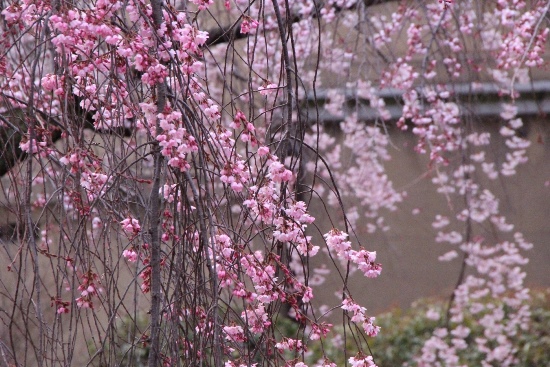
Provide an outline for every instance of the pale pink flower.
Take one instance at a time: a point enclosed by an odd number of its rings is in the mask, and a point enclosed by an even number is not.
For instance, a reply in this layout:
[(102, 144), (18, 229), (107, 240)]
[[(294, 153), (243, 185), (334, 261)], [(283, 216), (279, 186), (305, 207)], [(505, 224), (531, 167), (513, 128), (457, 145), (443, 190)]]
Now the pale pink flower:
[(140, 232), (141, 231), (141, 227), (138, 220), (134, 218), (130, 217), (127, 218), (120, 222), (124, 231), (127, 233), (132, 234), (136, 234)]

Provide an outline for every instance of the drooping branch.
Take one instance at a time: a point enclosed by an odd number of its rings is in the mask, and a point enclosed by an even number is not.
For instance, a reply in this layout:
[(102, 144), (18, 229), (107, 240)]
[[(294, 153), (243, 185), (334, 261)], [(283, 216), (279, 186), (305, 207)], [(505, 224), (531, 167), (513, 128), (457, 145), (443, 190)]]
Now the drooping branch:
[[(0, 114), (0, 143), (3, 148), (0, 158), (0, 177), (7, 173), (20, 161), (26, 157), (26, 154), (18, 147), (26, 131), (26, 127), (25, 120), (32, 117), (26, 115), (22, 110), (16, 108), (15, 112), (11, 112)], [(221, 26), (208, 30), (209, 36), (203, 47), (208, 47), (248, 38), (250, 34), (241, 32), (241, 20), (229, 26)], [(71, 121), (82, 121), (86, 128), (97, 130), (93, 122), (92, 113), (83, 109), (80, 105), (81, 98), (75, 95), (72, 95), (65, 100), (71, 102), (67, 111), (75, 114)], [(54, 143), (60, 138), (63, 131), (63, 126), (50, 116), (34, 107), (33, 112), (41, 117), (48, 122), (48, 132), (51, 136), (51, 142)], [(107, 131), (99, 128), (99, 132), (112, 133), (120, 134), (126, 136), (132, 135), (132, 131), (126, 127), (122, 128), (112, 128)], [(366, 7), (387, 3), (396, 2), (396, 0), (364, 0), (362, 5)], [(347, 8), (342, 8), (335, 6), (336, 13), (353, 10), (361, 3), (357, 3), (352, 6)], [(288, 22), (292, 24), (301, 21), (303, 17), (295, 14)], [(13, 97), (3, 94), (1, 95), (9, 100), (14, 98)], [(318, 10), (322, 7), (324, 3), (319, 3)], [(311, 15), (315, 19), (318, 13), (315, 13)], [(157, 96), (162, 100), (162, 92)], [(19, 101), (16, 103), (25, 104), (25, 101)], [(19, 126), (15, 130), (12, 125)], [(162, 18), (159, 18), (159, 22), (162, 22)]]
[[(149, 367), (157, 367), (160, 363), (161, 357), (160, 353), (161, 315), (161, 268), (160, 264), (161, 260), (161, 234), (159, 228), (160, 224), (161, 200), (159, 192), (161, 181), (162, 168), (164, 161), (158, 141), (153, 139), (153, 155), (154, 159), (153, 174), (153, 184), (151, 190), (149, 201), (149, 207), (147, 211), (147, 221), (151, 238), (151, 261), (149, 266), (151, 267), (151, 307), (150, 311), (151, 329), (151, 345), (148, 363)], [(156, 85), (157, 101), (157, 112), (162, 113), (166, 107), (167, 89), (166, 81), (163, 81)], [(160, 29), (162, 24), (162, 2), (159, 0), (151, 0), (154, 29), (156, 30)], [(158, 120), (154, 122), (158, 131), (160, 129)], [(157, 44), (157, 48), (163, 47), (160, 41)]]

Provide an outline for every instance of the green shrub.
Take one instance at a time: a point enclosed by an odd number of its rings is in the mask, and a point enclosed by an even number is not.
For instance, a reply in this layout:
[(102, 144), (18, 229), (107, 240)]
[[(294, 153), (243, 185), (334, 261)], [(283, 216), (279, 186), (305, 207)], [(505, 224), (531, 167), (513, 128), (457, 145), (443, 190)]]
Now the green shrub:
[[(404, 310), (397, 308), (389, 312), (379, 315), (376, 320), (382, 331), (377, 337), (367, 339), (377, 365), (381, 367), (398, 367), (408, 363), (414, 366), (413, 357), (419, 355), (425, 341), (431, 337), (434, 329), (441, 326), (441, 322), (430, 319), (425, 315), (429, 309), (434, 309), (444, 314), (447, 306), (446, 300), (430, 298), (417, 301), (408, 309)], [(531, 323), (528, 330), (519, 333), (517, 337), (518, 354), (519, 364), (515, 367), (533, 367), (550, 366), (550, 289), (545, 290), (532, 290), (531, 295)], [(335, 329), (324, 345), (324, 354), (330, 359), (340, 365), (344, 362), (343, 346), (333, 347), (330, 342), (337, 334), (341, 334), (342, 329)], [(461, 352), (462, 363), (472, 367), (481, 366), (482, 355), (473, 347)], [(471, 344), (476, 337), (482, 336), (483, 328), (472, 318), (465, 318), (465, 325), (471, 329), (471, 333), (465, 341)], [(317, 343), (310, 343), (308, 362), (312, 365), (324, 355)], [(345, 346), (348, 357), (358, 352), (354, 342), (348, 341)]]

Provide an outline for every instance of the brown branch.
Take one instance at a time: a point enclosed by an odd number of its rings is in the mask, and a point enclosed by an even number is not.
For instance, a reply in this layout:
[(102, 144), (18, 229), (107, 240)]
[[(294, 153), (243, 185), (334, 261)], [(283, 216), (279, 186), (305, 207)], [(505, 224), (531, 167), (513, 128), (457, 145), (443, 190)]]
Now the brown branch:
[[(0, 115), (0, 119), (6, 126), (0, 127), (0, 145), (3, 149), (0, 155), (0, 177), (9, 172), (18, 162), (23, 160), (27, 155), (20, 150), (19, 146), (23, 133), (26, 133), (26, 127), (14, 122), (11, 114)], [(247, 38), (249, 34), (240, 33), (240, 29), (241, 21), (227, 27), (220, 27), (208, 30), (209, 37), (205, 43), (206, 47), (212, 46), (225, 43), (230, 43), (238, 40)], [(69, 110), (74, 111), (76, 118), (72, 121), (83, 121), (86, 127), (96, 130), (90, 113), (80, 109), (79, 98), (73, 95), (74, 102)], [(52, 144), (59, 139), (63, 130), (63, 126), (50, 116), (41, 111), (34, 109), (33, 113), (39, 115), (47, 121), (52, 126), (51, 135)], [(364, 0), (363, 3), (366, 7), (386, 3), (394, 2), (397, 0)], [(128, 129), (114, 129), (107, 131), (100, 131), (107, 133), (117, 133), (128, 137), (132, 132)], [(288, 22), (296, 23), (304, 18), (296, 15)], [(356, 9), (357, 4), (352, 7), (344, 9), (336, 8), (337, 12)], [(158, 95), (160, 104), (160, 99), (165, 98), (166, 93), (159, 93)], [(10, 122), (14, 125), (18, 126), (19, 131), (5, 122)], [(15, 118), (25, 122), (25, 116)], [(12, 97), (2, 94), (6, 98), (12, 98)], [(16, 101), (20, 103), (24, 103), (24, 101)], [(313, 18), (317, 18), (314, 13)]]
[[(207, 47), (225, 43), (230, 43), (236, 40), (248, 38), (250, 34), (244, 34), (240, 32), (241, 21), (239, 21), (230, 26), (214, 28), (207, 31), (209, 35), (209, 37), (205, 43), (206, 48)], [(366, 7), (387, 3), (396, 2), (399, 0), (364, 0), (363, 3)], [(336, 7), (336, 12), (338, 13), (347, 10), (353, 10), (357, 8), (358, 3), (357, 3), (351, 7), (343, 9), (343, 8)], [(294, 15), (290, 20), (290, 24), (296, 23), (304, 19), (302, 16)], [(317, 18), (317, 14), (312, 14), (313, 19)], [(322, 3), (318, 5), (318, 9), (321, 9)]]
[[(154, 173), (147, 214), (147, 222), (149, 225), (149, 232), (151, 236), (151, 259), (150, 263), (151, 269), (151, 337), (150, 352), (148, 360), (149, 367), (155, 367), (160, 365), (161, 357), (160, 353), (161, 313), (161, 269), (160, 265), (161, 259), (161, 241), (160, 234), (161, 200), (159, 192), (161, 180), (162, 168), (164, 160), (161, 152), (161, 148), (157, 141), (151, 137), (153, 141)], [(161, 0), (151, 0), (154, 29), (160, 29), (163, 21), (162, 8), (162, 4)], [(156, 86), (157, 98), (157, 112), (162, 113), (166, 107), (167, 90), (167, 86), (164, 81)], [(157, 124), (156, 130), (160, 129), (158, 119), (155, 123)], [(157, 42), (157, 47), (160, 47), (160, 42)]]

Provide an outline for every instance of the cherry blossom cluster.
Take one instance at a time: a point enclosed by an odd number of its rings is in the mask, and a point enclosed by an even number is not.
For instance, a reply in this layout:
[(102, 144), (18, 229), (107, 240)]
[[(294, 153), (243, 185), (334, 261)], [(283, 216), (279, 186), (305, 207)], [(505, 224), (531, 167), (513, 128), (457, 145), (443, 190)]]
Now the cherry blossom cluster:
[[(378, 127), (368, 126), (357, 119), (356, 115), (350, 115), (339, 125), (346, 136), (343, 146), (335, 144), (335, 139), (323, 130), (320, 130), (318, 144), (328, 151), (324, 156), (332, 168), (346, 173), (336, 178), (338, 184), (341, 189), (342, 196), (353, 198), (358, 205), (352, 205), (347, 212), (347, 218), (353, 226), (357, 223), (359, 210), (363, 212), (364, 217), (368, 220), (366, 229), (371, 233), (377, 230), (389, 230), (384, 224), (383, 211), (395, 211), (399, 203), (403, 201), (407, 193), (397, 191), (385, 171), (384, 162), (392, 159), (387, 148), (390, 143), (389, 139)], [(345, 152), (342, 148), (348, 148), (352, 155), (353, 161), (347, 166), (342, 166), (341, 159)], [(322, 166), (308, 165), (309, 170), (317, 169), (322, 177), (329, 179), (327, 167)], [(317, 144), (317, 137), (310, 135), (306, 135), (306, 141), (310, 144)], [(338, 205), (337, 198), (333, 196), (329, 196), (328, 200), (331, 205)], [(323, 185), (319, 184), (317, 189), (323, 191)], [(379, 105), (383, 110), (383, 104)], [(367, 181), (370, 185), (364, 185)]]
[(508, 1), (499, 1), (499, 7), (495, 12), (494, 17), (500, 17), (501, 28), (495, 31), (496, 41), (496, 47), (498, 54), (497, 58), (498, 62), (497, 67), (504, 69), (514, 69), (524, 66), (521, 64), (531, 67), (540, 66), (544, 64), (544, 60), (542, 56), (544, 51), (547, 37), (550, 31), (548, 28), (540, 29), (540, 19), (545, 16), (548, 10), (548, 5), (543, 6), (542, 1), (531, 9), (526, 8), (526, 1), (516, 0), (510, 0)]
[[(478, 235), (468, 239), (454, 230), (443, 231), (451, 222), (448, 217), (438, 215), (432, 225), (439, 230), (435, 241), (448, 243), (455, 248), (440, 256), (440, 261), (450, 261), (458, 257), (458, 250), (464, 254), (465, 262), (476, 274), (467, 276), (454, 292), (454, 300), (449, 312), (451, 325), (448, 329), (438, 329), (426, 343), (418, 360), (419, 365), (432, 365), (439, 361), (451, 366), (459, 362), (460, 351), (472, 346), (464, 344), (463, 335), (466, 330), (463, 323), (467, 316), (479, 319), (485, 329), (484, 337), (475, 340), (477, 350), (486, 356), (485, 365), (514, 365), (516, 358), (514, 346), (514, 336), (527, 325), (530, 312), (526, 302), (529, 298), (528, 293), (523, 284), (525, 274), (521, 267), (528, 262), (521, 252), (532, 248), (517, 231), (513, 236), (514, 240), (493, 242), (488, 235)], [(436, 181), (447, 187), (444, 193), (448, 194), (468, 195), (468, 206), (456, 215), (456, 219), (460, 222), (488, 223), (503, 236), (513, 230), (513, 225), (508, 224), (499, 211), (499, 201), (489, 190), (483, 189), (471, 180), (471, 174), (478, 168), (479, 163), (459, 166), (455, 171), (452, 179), (440, 176)]]
[(67, 167), (70, 173), (80, 175), (80, 186), (85, 190), (88, 201), (91, 202), (97, 198), (102, 197), (108, 187), (109, 181), (109, 176), (105, 174), (104, 168), (99, 158), (95, 155), (93, 151), (77, 148), (60, 157), (59, 162), (66, 167)]
[(245, 337), (243, 328), (241, 326), (237, 325), (235, 326), (225, 326), (223, 329), (226, 335), (226, 339), (229, 340), (237, 342), (242, 342), (246, 341), (246, 337)]
[(513, 105), (505, 104), (502, 111), (501, 116), (506, 123), (506, 125), (502, 126), (499, 133), (506, 139), (505, 142), (507, 146), (512, 152), (506, 153), (506, 162), (503, 163), (500, 173), (505, 176), (516, 175), (516, 169), (519, 165), (527, 162), (526, 150), (530, 145), (530, 141), (518, 136), (517, 132), (523, 125), (522, 119), (517, 117), (517, 107)]
[(305, 236), (305, 230), (308, 224), (312, 223), (316, 219), (306, 213), (306, 204), (300, 201), (293, 204), (286, 209), (284, 209), (286, 216), (279, 216), (275, 221), (275, 229), (272, 236), (278, 241), (291, 244), (296, 248), (298, 253), (303, 256), (306, 255), (312, 256), (316, 255), (320, 247), (311, 245), (311, 236)]
[(162, 148), (160, 153), (168, 159), (168, 165), (178, 169), (182, 172), (188, 170), (190, 166), (186, 159), (188, 154), (198, 150), (197, 144), (194, 137), (189, 134), (185, 128), (181, 127), (182, 121), (182, 114), (178, 111), (165, 112), (157, 115), (161, 132), (154, 135)]
[(381, 119), (385, 121), (390, 120), (391, 115), (386, 106), (385, 100), (377, 95), (376, 89), (369, 80), (364, 80), (358, 79), (356, 86), (353, 84), (349, 84), (347, 88), (356, 88), (357, 93), (357, 97), (369, 100), (370, 106), (377, 111)]
[[(454, 329), (451, 336), (446, 328), (439, 328), (434, 331), (430, 339), (424, 343), (421, 357), (417, 360), (418, 366), (430, 366), (435, 365), (443, 360), (446, 366), (460, 366), (460, 360), (457, 355), (457, 351), (464, 350), (467, 346), (464, 340), (469, 334), (469, 329), (464, 327), (461, 333)], [(451, 337), (451, 346), (446, 341), (446, 337)]]
[(377, 367), (377, 366), (374, 362), (372, 356), (367, 356), (357, 355), (359, 356), (350, 357), (348, 361), (352, 367)]
[(350, 320), (355, 323), (361, 325), (363, 329), (367, 335), (372, 337), (377, 335), (380, 331), (380, 327), (374, 324), (376, 318), (366, 316), (366, 308), (363, 307), (356, 303), (350, 298), (346, 298), (342, 303), (341, 308), (351, 314)]
[[(56, 96), (61, 97), (71, 92), (81, 98), (80, 105), (84, 110), (94, 111), (93, 117), (95, 126), (101, 129), (107, 129), (124, 125), (124, 120), (133, 116), (129, 106), (126, 102), (128, 95), (125, 80), (121, 78), (116, 82), (104, 83), (99, 73), (107, 73), (114, 69), (117, 74), (121, 75), (125, 73), (127, 64), (121, 58), (115, 59), (104, 49), (110, 46), (117, 46), (123, 38), (119, 28), (106, 22), (112, 16), (122, 7), (122, 3), (118, 1), (111, 2), (99, 2), (96, 13), (74, 8), (70, 10), (52, 15), (50, 19), (53, 36), (52, 41), (59, 55), (64, 55), (72, 60), (83, 59), (83, 62), (74, 62), (68, 70), (68, 75), (47, 74), (42, 80), (45, 90), (51, 90)], [(67, 84), (67, 76), (71, 77), (76, 83)]]
[(284, 338), (274, 346), (281, 351), (287, 350), (299, 352), (303, 351), (307, 351), (307, 349), (301, 340), (292, 339), (288, 338)]
[(255, 127), (252, 123), (248, 121), (245, 115), (242, 111), (237, 111), (234, 119), (230, 125), (231, 128), (238, 130), (242, 128), (242, 132), (240, 136), (241, 141), (245, 142), (250, 142), (251, 146), (255, 148), (258, 144), (258, 142), (254, 132), (255, 132)]
[(19, 146), (22, 151), (30, 154), (37, 155), (43, 158), (47, 157), (52, 151), (48, 148), (48, 142), (44, 140), (44, 136), (40, 136), (38, 140), (35, 136), (31, 141), (30, 136), (25, 136), (20, 143)]
[(120, 224), (121, 224), (122, 228), (126, 233), (134, 235), (138, 234), (141, 230), (141, 227), (138, 219), (130, 217), (123, 219)]
[(57, 314), (65, 314), (70, 312), (70, 306), (71, 302), (67, 301), (63, 301), (59, 298), (53, 298), (52, 296), (52, 301), (51, 306), (53, 307), (57, 307), (57, 311), (56, 309)]
[[(351, 248), (351, 244), (347, 239), (349, 235), (333, 228), (329, 233), (325, 234), (325, 238), (328, 248), (335, 253), (336, 256), (356, 264), (359, 270), (363, 272), (366, 277), (374, 278), (380, 275), (382, 268), (380, 264), (375, 263), (376, 257), (376, 252), (370, 252), (363, 249), (356, 251)], [(380, 330), (380, 327), (374, 325), (375, 318), (365, 316), (366, 308), (359, 305), (350, 298), (346, 298), (341, 305), (342, 309), (352, 314), (350, 318), (351, 321), (361, 325), (366, 334), (370, 336), (376, 336)]]
[(81, 308), (87, 308), (94, 309), (93, 299), (98, 296), (102, 289), (99, 285), (99, 279), (98, 275), (90, 271), (84, 274), (80, 278), (80, 284), (78, 288), (80, 295), (75, 301), (77, 306)]
[(215, 144), (219, 144), (226, 159), (223, 169), (220, 172), (220, 181), (230, 186), (233, 191), (238, 192), (243, 191), (244, 185), (248, 183), (250, 179), (250, 169), (239, 153), (235, 152), (235, 140), (231, 138), (232, 134), (228, 131), (226, 131), (211, 137)]

